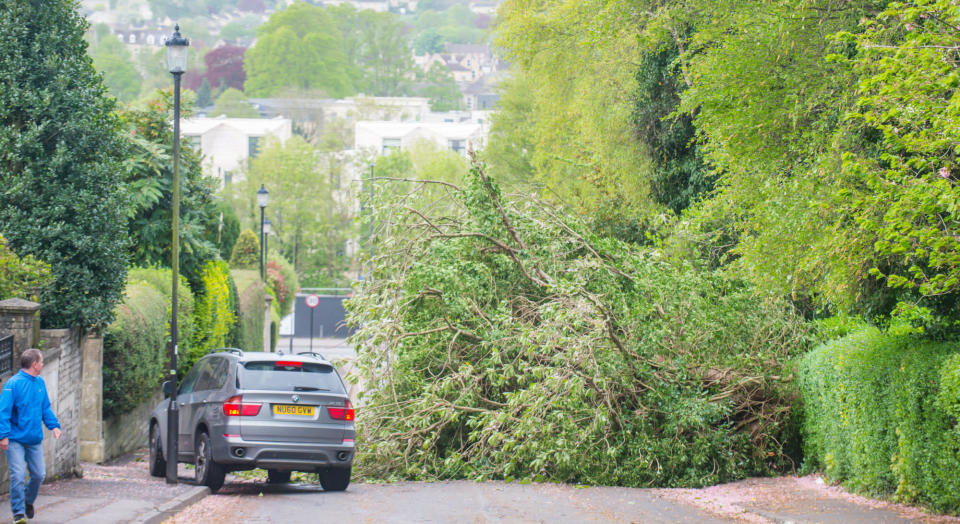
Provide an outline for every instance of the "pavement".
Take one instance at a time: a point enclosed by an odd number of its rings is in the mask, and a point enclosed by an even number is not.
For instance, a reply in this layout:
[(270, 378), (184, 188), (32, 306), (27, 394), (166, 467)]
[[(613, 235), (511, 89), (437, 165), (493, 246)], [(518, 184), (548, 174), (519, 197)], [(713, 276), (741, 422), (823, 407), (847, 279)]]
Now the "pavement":
[(314, 352), (321, 353), (328, 361), (333, 362), (344, 360), (350, 361), (356, 359), (357, 355), (355, 351), (351, 346), (347, 344), (346, 339), (338, 338), (297, 338), (282, 336), (277, 341), (276, 351), (288, 354), (297, 354), (307, 352)]
[(338, 338), (295, 338), (287, 336), (280, 336), (275, 351), (287, 354), (296, 354), (310, 352), (320, 353), (327, 360), (336, 366), (339, 373), (347, 385), (348, 392), (355, 406), (361, 406), (361, 400), (358, 395), (363, 385), (355, 367), (357, 354), (353, 347), (347, 344), (346, 339)]
[[(59, 523), (123, 523), (132, 522), (153, 524), (163, 522), (193, 503), (210, 494), (208, 487), (193, 485), (193, 472), (181, 464), (178, 484), (167, 484), (165, 479), (150, 477), (147, 465), (146, 450), (141, 450), (102, 465), (87, 463), (81, 464), (83, 478), (71, 478), (46, 482), (41, 486), (39, 497), (35, 503), (36, 515), (30, 522), (34, 524)], [(0, 516), (9, 510), (9, 494), (4, 494), (0, 499)], [(0, 517), (1, 522), (8, 522), (5, 517)]]

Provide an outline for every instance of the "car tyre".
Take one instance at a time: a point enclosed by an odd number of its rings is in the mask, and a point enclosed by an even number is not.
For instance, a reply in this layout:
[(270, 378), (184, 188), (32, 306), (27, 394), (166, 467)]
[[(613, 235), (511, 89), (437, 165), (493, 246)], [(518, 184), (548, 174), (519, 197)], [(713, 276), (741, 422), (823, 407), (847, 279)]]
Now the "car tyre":
[(197, 436), (196, 449), (195, 472), (196, 483), (200, 485), (204, 485), (210, 488), (211, 492), (215, 492), (221, 488), (224, 483), (226, 471), (224, 466), (214, 461), (212, 457), (212, 447), (209, 436), (206, 432), (202, 432)]
[(159, 425), (156, 423), (152, 423), (149, 432), (149, 471), (151, 476), (156, 477), (164, 477), (166, 473), (166, 461), (163, 456), (162, 444), (159, 434)]
[(326, 468), (318, 473), (319, 480), (321, 485), (325, 491), (345, 491), (350, 482), (351, 472), (352, 466), (344, 468)]
[(291, 471), (284, 471), (271, 469), (267, 469), (267, 483), (272, 484), (282, 484), (289, 483), (291, 478)]

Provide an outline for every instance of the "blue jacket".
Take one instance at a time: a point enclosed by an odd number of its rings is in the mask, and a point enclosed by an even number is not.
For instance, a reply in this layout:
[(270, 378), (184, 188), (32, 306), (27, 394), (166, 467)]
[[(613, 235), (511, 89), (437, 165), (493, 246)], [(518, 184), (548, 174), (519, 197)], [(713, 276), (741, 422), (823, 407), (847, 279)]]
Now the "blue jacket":
[(45, 384), (41, 377), (34, 377), (25, 371), (21, 369), (17, 374), (8, 380), (0, 393), (0, 440), (6, 438), (27, 445), (39, 444), (43, 438), (41, 422), (49, 429), (59, 428), (60, 424), (52, 410)]

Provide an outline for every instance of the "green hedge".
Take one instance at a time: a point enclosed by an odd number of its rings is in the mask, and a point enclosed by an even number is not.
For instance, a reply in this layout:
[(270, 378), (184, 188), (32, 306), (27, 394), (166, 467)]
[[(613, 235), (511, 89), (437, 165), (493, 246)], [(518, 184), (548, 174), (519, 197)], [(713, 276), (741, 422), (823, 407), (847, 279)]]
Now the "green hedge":
[(255, 269), (259, 270), (260, 258), (260, 243), (257, 234), (251, 230), (247, 229), (241, 232), (234, 246), (230, 261), (230, 266), (236, 269)]
[[(193, 345), (193, 341), (196, 336), (195, 301), (192, 291), (186, 278), (181, 275), (178, 287), (178, 342), (180, 354), (189, 353)], [(166, 301), (166, 336), (169, 340), (169, 321), (172, 309), (172, 270), (168, 268), (152, 267), (154, 268), (130, 268), (127, 279), (128, 286), (132, 283), (140, 282), (147, 283), (162, 293)]]
[(198, 294), (195, 314), (197, 329), (190, 351), (181, 353), (179, 372), (184, 372), (203, 356), (217, 349), (233, 345), (234, 326), (237, 321), (237, 304), (235, 286), (227, 264), (223, 261), (208, 261), (201, 272), (201, 289)]
[(240, 348), (246, 351), (263, 351), (264, 320), (266, 311), (266, 304), (264, 299), (266, 292), (265, 284), (259, 279), (258, 271), (252, 270), (234, 270), (233, 274), (238, 283), (239, 297), (239, 306), (238, 323), (239, 331), (238, 344)]
[(142, 281), (128, 284), (123, 302), (115, 307), (114, 320), (104, 331), (103, 376), (103, 416), (108, 417), (130, 411), (148, 398), (161, 382), (166, 358), (166, 332), (168, 307), (162, 293), (152, 286)]
[(839, 340), (821, 345), (802, 359), (799, 366), (799, 380), (804, 406), (803, 431), (806, 469), (821, 469), (830, 480), (843, 482), (850, 489), (872, 495), (893, 495), (897, 500), (923, 503), (940, 511), (957, 512), (960, 508), (960, 428), (957, 423), (960, 412), (960, 356), (955, 342), (945, 343), (926, 341), (907, 336), (892, 336), (867, 326)]

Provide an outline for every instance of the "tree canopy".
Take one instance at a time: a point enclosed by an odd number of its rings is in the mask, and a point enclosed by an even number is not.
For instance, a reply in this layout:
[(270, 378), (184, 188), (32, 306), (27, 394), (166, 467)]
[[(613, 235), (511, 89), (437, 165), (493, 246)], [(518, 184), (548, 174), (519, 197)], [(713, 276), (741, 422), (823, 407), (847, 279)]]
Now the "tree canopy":
[(956, 127), (953, 113), (958, 71), (952, 54), (960, 14), (950, 1), (923, 0), (909, 2), (800, 0), (730, 4), (713, 0), (580, 2), (557, 0), (507, 0), (501, 8), (497, 40), (514, 66), (505, 88), (486, 154), (491, 171), (510, 183), (533, 185), (558, 201), (578, 207), (597, 228), (637, 242), (661, 243), (677, 256), (694, 257), (707, 267), (722, 267), (744, 276), (764, 293), (790, 297), (811, 316), (844, 311), (881, 319), (904, 315), (924, 330), (944, 328), (960, 317), (960, 261), (956, 233)]
[(127, 253), (125, 188), (119, 163), (119, 129), (113, 102), (88, 56), (84, 33), (87, 27), (70, 0), (27, 0), (0, 3), (0, 204), (0, 231), (18, 256), (31, 255), (51, 265), (55, 283), (39, 297), (43, 307), (43, 324), (55, 327), (77, 327), (104, 326), (112, 319), (113, 308), (123, 292)]
[(294, 90), (319, 92), (331, 97), (341, 97), (358, 93), (370, 95), (404, 95), (409, 89), (409, 78), (414, 73), (411, 53), (404, 26), (396, 14), (387, 12), (359, 11), (347, 4), (325, 8), (301, 2), (273, 14), (267, 22), (258, 28), (258, 40), (245, 57), (246, 78), (245, 91), (251, 96), (273, 96)]

